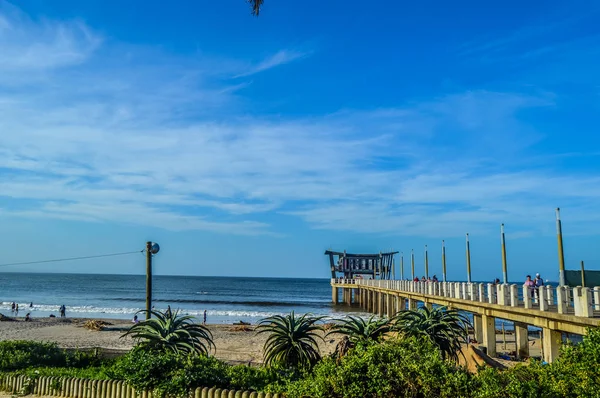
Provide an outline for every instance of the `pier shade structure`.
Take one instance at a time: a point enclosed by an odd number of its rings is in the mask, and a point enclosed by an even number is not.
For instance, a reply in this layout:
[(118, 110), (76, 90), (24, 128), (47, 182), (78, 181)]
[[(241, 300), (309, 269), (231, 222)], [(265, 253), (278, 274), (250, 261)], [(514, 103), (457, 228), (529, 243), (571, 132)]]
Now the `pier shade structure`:
[(328, 250), (324, 254), (329, 256), (332, 278), (341, 277), (348, 279), (352, 279), (356, 276), (375, 279), (391, 279), (393, 274), (396, 275), (393, 269), (394, 263), (394, 256), (400, 252), (396, 251), (374, 254), (350, 254), (345, 251), (339, 252)]
[(339, 291), (342, 290), (343, 304), (359, 306), (364, 311), (390, 317), (403, 310), (416, 309), (419, 303), (430, 308), (436, 305), (468, 312), (473, 315), (474, 338), (485, 347), (490, 356), (496, 356), (496, 319), (506, 320), (514, 323), (517, 357), (524, 358), (529, 357), (528, 326), (534, 326), (542, 329), (542, 349), (544, 361), (550, 362), (558, 357), (564, 333), (583, 335), (587, 334), (587, 327), (600, 327), (600, 287), (541, 286), (536, 289), (524, 285), (457, 282), (417, 282), (406, 280), (372, 279), (339, 277), (333, 277), (331, 280), (333, 304), (339, 304)]

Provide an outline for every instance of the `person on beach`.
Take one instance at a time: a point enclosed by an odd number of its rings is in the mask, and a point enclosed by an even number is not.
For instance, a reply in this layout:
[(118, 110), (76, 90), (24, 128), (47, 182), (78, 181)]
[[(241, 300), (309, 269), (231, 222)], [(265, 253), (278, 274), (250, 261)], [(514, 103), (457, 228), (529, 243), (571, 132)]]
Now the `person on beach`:
[(204, 310), (203, 315), (203, 325), (206, 325), (207, 317), (207, 312), (208, 311)]
[(25, 320), (26, 322), (31, 321), (30, 313), (27, 313), (25, 317)]
[(534, 296), (534, 292), (535, 282), (532, 280), (530, 275), (527, 275), (526, 277), (526, 281), (524, 282), (524, 286), (526, 286), (530, 292), (531, 297), (533, 298)]
[(30, 302), (29, 308), (33, 308), (33, 304), (34, 303)]
[(66, 308), (64, 304), (59, 308), (60, 316), (62, 318), (66, 317)]
[(132, 322), (132, 323), (136, 324), (139, 323), (138, 316), (136, 315), (134, 315)]
[(165, 313), (165, 314), (167, 317), (171, 317), (172, 313), (170, 305), (169, 304)]
[(15, 311), (15, 306), (16, 306), (15, 302), (12, 302), (11, 311), (13, 314)]
[(15, 309), (15, 316), (18, 316), (19, 307), (18, 304), (16, 304)]

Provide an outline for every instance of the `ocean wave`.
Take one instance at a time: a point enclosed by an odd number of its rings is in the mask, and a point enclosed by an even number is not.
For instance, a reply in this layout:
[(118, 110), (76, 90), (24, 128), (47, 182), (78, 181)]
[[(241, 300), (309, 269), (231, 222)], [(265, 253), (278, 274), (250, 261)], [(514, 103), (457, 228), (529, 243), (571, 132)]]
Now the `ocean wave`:
[[(174, 304), (201, 304), (199, 305), (214, 304), (240, 305), (264, 307), (287, 307), (291, 306), (314, 307), (330, 307), (331, 305), (329, 301), (282, 301), (238, 300), (199, 299), (163, 299), (160, 298), (152, 300), (157, 303)], [(108, 300), (114, 301), (135, 302), (141, 302), (139, 298), (118, 297), (116, 298), (109, 298)]]
[[(142, 310), (142, 308), (134, 307), (106, 307), (84, 306), (66, 306), (67, 314), (83, 314), (132, 315)], [(215, 310), (207, 309), (207, 316), (227, 317), (261, 318), (277, 315), (285, 315), (285, 312), (246, 310)], [(30, 309), (29, 304), (19, 303), (19, 314), (23, 315), (30, 311), (34, 317), (37, 314), (48, 314), (52, 313), (57, 314), (59, 310), (60, 305), (35, 305)], [(181, 314), (196, 316), (202, 316), (205, 310), (179, 309)], [(11, 306), (11, 302), (2, 302), (0, 306), (0, 310), (6, 310), (10, 312)], [(163, 311), (167, 308), (159, 308), (155, 309)]]

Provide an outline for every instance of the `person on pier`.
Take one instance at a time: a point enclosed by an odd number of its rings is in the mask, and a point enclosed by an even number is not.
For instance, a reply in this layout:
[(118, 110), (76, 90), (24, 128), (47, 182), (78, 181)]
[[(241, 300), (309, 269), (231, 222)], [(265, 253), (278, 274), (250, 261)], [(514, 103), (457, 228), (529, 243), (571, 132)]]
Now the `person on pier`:
[(528, 275), (526, 276), (526, 280), (524, 283), (524, 287), (525, 285), (528, 289), (532, 298), (534, 297), (534, 294), (535, 282), (532, 280), (530, 275)]

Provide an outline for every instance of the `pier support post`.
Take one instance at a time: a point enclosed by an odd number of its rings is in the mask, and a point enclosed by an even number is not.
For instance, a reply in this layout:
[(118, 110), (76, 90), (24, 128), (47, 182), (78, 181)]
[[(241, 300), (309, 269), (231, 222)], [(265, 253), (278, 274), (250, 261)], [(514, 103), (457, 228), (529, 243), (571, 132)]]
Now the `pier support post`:
[(399, 297), (399, 311), (405, 311), (407, 308), (407, 299), (403, 297)]
[(482, 315), (483, 337), (483, 344), (487, 350), (487, 354), (491, 357), (495, 357), (497, 353), (496, 350), (496, 339), (495, 318), (491, 316), (486, 315)]
[(408, 301), (408, 309), (411, 310), (416, 310), (417, 308), (417, 301), (414, 299), (409, 298)]
[(332, 300), (333, 304), (337, 304), (338, 302), (338, 288), (336, 286), (332, 286)]
[(483, 344), (484, 337), (483, 336), (483, 323), (482, 316), (480, 315), (474, 314), (473, 317), (474, 339), (480, 344)]
[(546, 362), (550, 363), (557, 359), (559, 355), (560, 347), (562, 344), (562, 332), (545, 328), (544, 328), (542, 332), (543, 346), (543, 357)]
[(388, 318), (392, 318), (395, 313), (394, 306), (393, 297), (391, 294), (387, 294), (387, 314)]
[(377, 312), (378, 316), (383, 317), (384, 315), (384, 307), (383, 309), (384, 304), (383, 295), (381, 292), (377, 292), (377, 298), (378, 308)]
[(426, 301), (423, 302), (423, 303), (426, 308), (430, 310), (433, 309), (433, 304), (428, 300)]
[(516, 354), (517, 358), (521, 359), (529, 357), (528, 329), (526, 324), (518, 322), (514, 322), (515, 341), (516, 347)]

